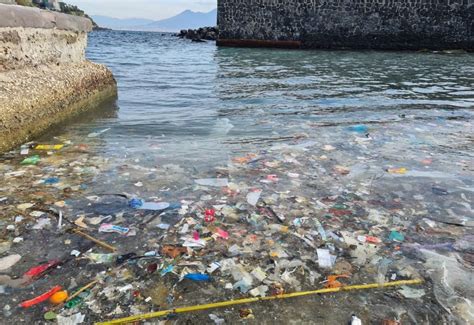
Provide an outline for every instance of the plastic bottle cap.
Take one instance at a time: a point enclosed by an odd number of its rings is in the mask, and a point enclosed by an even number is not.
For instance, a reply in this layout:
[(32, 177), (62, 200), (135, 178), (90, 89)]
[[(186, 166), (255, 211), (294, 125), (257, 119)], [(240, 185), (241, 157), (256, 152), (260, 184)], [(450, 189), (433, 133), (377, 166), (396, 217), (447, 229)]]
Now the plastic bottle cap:
[(57, 292), (50, 297), (49, 300), (52, 304), (59, 304), (64, 302), (68, 298), (68, 294), (67, 291), (61, 291)]

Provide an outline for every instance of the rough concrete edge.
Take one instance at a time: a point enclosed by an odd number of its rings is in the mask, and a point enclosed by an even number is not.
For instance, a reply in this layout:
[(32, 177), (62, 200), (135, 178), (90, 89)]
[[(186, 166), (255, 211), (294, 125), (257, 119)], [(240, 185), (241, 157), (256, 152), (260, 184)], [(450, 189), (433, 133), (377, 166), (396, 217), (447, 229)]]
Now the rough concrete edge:
[(51, 29), (55, 28), (57, 29), (84, 32), (88, 32), (92, 30), (92, 24), (91, 20), (83, 17), (75, 16), (51, 11), (43, 10), (37, 8), (14, 5), (0, 4), (0, 27), (15, 27)]
[[(82, 98), (75, 102), (67, 105), (64, 109), (58, 110), (53, 119), (36, 120), (24, 125), (20, 128), (1, 134), (2, 137), (5, 137), (4, 141), (0, 142), (0, 153), (6, 152), (49, 131), (55, 126), (59, 125), (66, 120), (97, 108), (105, 101), (117, 97), (117, 89), (116, 82), (111, 72), (107, 83), (104, 83), (103, 87), (96, 89), (91, 93), (82, 97)], [(57, 102), (51, 104), (52, 109), (53, 108), (65, 106), (63, 102)]]

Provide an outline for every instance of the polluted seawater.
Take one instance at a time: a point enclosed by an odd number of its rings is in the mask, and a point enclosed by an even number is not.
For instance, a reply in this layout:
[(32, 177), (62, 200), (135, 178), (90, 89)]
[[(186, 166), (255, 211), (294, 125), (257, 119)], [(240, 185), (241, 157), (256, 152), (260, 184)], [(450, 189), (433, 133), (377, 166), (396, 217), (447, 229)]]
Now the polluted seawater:
[[(117, 77), (119, 90), (118, 109), (68, 124), (0, 156), (0, 261), (0, 299), (3, 315), (16, 322), (40, 322), (45, 319), (62, 324), (88, 324), (152, 312), (240, 299), (265, 298), (320, 289), (329, 290), (376, 283), (372, 290), (347, 291), (262, 302), (193, 313), (166, 316), (169, 320), (194, 324), (246, 322), (253, 318), (260, 323), (395, 324), (472, 322), (473, 227), (474, 177), (472, 147), (474, 57), (470, 54), (445, 55), (430, 53), (323, 52), (217, 48), (211, 44), (197, 44), (155, 33), (110, 31), (91, 34), (88, 58), (107, 64)], [(422, 282), (398, 287), (388, 287), (391, 282), (417, 280)]]

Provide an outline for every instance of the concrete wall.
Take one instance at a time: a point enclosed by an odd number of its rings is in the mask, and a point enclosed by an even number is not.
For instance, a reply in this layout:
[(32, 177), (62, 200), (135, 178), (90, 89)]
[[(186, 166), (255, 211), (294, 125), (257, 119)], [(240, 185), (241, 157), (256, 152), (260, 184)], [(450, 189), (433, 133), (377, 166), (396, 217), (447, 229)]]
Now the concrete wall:
[(92, 31), (92, 22), (88, 19), (34, 8), (11, 5), (0, 5), (0, 44), (2, 48), (0, 52), (0, 71), (3, 71), (44, 64), (58, 64), (77, 63), (85, 60), (85, 49), (87, 45), (87, 32)]
[(85, 49), (87, 45), (87, 32), (92, 31), (92, 22), (88, 19), (34, 8), (0, 4), (0, 152), (30, 140), (36, 136), (76, 114), (95, 108), (104, 100), (116, 95), (116, 83), (112, 74), (106, 67), (87, 61), (85, 57)]
[(8, 70), (43, 64), (64, 64), (84, 61), (85, 57), (85, 49), (87, 45), (87, 33), (53, 29), (19, 28), (0, 27), (0, 43), (2, 47), (0, 54), (0, 71)]
[(474, 0), (218, 0), (218, 23), (220, 32), (218, 44), (223, 45), (275, 46), (311, 48), (409, 49), (445, 49), (460, 48), (470, 50), (474, 49)]

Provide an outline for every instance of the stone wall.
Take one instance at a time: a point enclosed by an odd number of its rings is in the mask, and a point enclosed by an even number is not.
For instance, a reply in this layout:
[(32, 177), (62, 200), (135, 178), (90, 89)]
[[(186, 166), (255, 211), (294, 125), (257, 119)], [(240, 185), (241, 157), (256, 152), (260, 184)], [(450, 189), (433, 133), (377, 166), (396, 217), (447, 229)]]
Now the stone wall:
[(72, 116), (97, 107), (102, 101), (116, 95), (116, 83), (111, 71), (104, 66), (87, 61), (85, 57), (85, 49), (87, 45), (87, 33), (92, 30), (92, 22), (88, 19), (34, 8), (0, 4), (0, 152), (30, 140)]
[(474, 50), (474, 0), (218, 0), (218, 25), (220, 32), (218, 44), (223, 45), (275, 46), (313, 48), (393, 49), (459, 49)]

